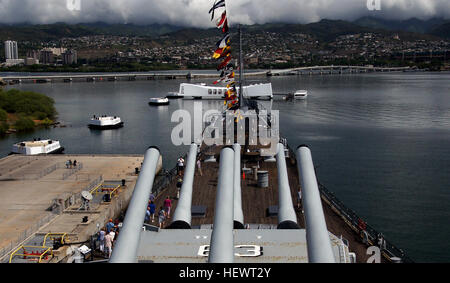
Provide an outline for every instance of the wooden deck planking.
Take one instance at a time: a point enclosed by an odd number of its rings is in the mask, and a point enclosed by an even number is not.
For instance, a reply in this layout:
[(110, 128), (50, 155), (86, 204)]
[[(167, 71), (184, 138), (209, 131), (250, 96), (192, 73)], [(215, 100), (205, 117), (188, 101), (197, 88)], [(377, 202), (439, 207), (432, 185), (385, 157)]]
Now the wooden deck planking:
[[(278, 175), (276, 162), (265, 162), (259, 161), (259, 171), (269, 171), (269, 186), (266, 188), (261, 188), (257, 186), (257, 181), (254, 180), (253, 173), (247, 173), (245, 179), (241, 179), (242, 208), (244, 215), (244, 224), (278, 224), (278, 220), (277, 216), (267, 217), (267, 209), (271, 206), (278, 206)], [(194, 178), (192, 206), (198, 206), (203, 205), (207, 208), (205, 217), (193, 217), (191, 225), (196, 226), (204, 224), (213, 224), (217, 190), (219, 163), (208, 163), (202, 162), (202, 166), (203, 176), (200, 175), (197, 169)], [(168, 196), (172, 199), (171, 217), (177, 206), (176, 193), (176, 185), (177, 177), (157, 198), (155, 201), (158, 213), (160, 207), (163, 206), (164, 199)], [(297, 191), (299, 187), (299, 182), (295, 166), (287, 159), (288, 174), (291, 191), (293, 205), (296, 209), (297, 197)], [(297, 211), (297, 218), (299, 226), (304, 228), (304, 220), (301, 211)], [(257, 165), (257, 162), (245, 162), (247, 168)], [(171, 219), (165, 222), (165, 227), (171, 223)], [(243, 161), (240, 166), (243, 167)]]
[[(267, 217), (267, 208), (270, 206), (278, 206), (278, 184), (277, 182), (278, 174), (276, 162), (267, 162), (259, 161), (259, 171), (269, 171), (269, 186), (266, 188), (259, 188), (253, 177), (253, 173), (247, 173), (245, 179), (241, 179), (242, 207), (244, 214), (244, 224), (277, 224), (278, 220), (277, 216)], [(217, 190), (217, 185), (219, 166), (219, 158), (217, 163), (202, 163), (203, 176), (201, 177), (196, 167), (192, 201), (192, 206), (203, 205), (207, 207), (206, 217), (201, 218), (192, 218), (192, 226), (199, 226), (203, 224), (213, 224), (214, 220), (214, 212)], [(350, 242), (350, 251), (357, 253), (357, 262), (365, 262), (368, 257), (365, 252), (367, 248), (360, 240), (358, 235), (354, 233), (338, 215), (330, 208), (328, 204), (322, 201), (326, 221), (328, 230), (335, 235), (344, 237)], [(301, 212), (301, 208), (297, 210), (297, 192), (300, 187), (299, 179), (296, 162), (294, 158), (287, 158), (286, 161), (293, 205), (297, 215), (297, 221), (301, 229), (305, 227), (304, 217)], [(156, 198), (157, 212), (163, 204), (164, 200), (168, 195), (172, 200), (172, 208), (171, 217), (175, 211), (177, 202), (176, 197), (176, 186), (177, 178)], [(248, 169), (258, 163), (247, 161), (244, 156), (241, 165), (241, 169), (245, 165)], [(165, 223), (164, 227), (170, 225), (172, 219), (168, 219)], [(153, 224), (157, 224), (157, 218), (156, 216)], [(219, 148), (214, 150), (219, 154)]]

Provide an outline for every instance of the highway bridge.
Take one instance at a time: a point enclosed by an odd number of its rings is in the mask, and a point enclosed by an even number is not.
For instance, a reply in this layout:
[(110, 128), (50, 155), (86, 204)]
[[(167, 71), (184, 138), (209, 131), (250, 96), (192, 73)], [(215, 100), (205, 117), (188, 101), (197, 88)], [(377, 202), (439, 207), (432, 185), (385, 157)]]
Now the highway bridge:
[[(116, 81), (120, 80), (124, 81), (147, 80), (153, 80), (160, 79), (164, 80), (179, 79), (217, 78), (218, 73), (192, 73), (187, 71), (185, 72), (163, 72), (133, 73), (101, 73), (79, 74), (53, 74), (49, 75), (45, 74), (12, 76), (6, 76), (0, 79), (5, 83), (13, 84), (25, 82), (33, 83), (74, 82)], [(319, 74), (332, 74), (382, 72), (398, 72), (410, 70), (410, 67), (387, 67), (387, 68), (368, 66), (314, 66), (310, 67), (304, 67), (276, 70), (267, 70), (255, 72), (249, 72), (245, 74), (246, 77), (255, 76), (284, 76), (288, 75)]]
[(319, 66), (301, 67), (288, 69), (274, 70), (267, 72), (267, 75), (272, 76), (290, 75), (313, 74), (332, 74), (337, 73), (341, 74), (346, 73), (357, 73), (380, 72), (401, 72), (411, 70), (411, 67), (385, 67), (363, 66), (354, 66), (338, 65), (336, 66), (333, 65), (329, 66)]

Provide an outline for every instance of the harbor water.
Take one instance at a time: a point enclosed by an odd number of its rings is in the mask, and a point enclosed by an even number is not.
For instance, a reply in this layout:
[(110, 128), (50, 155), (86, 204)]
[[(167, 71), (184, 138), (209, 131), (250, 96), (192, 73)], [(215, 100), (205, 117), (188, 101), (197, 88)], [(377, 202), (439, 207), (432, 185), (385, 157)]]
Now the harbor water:
[[(285, 101), (277, 95), (272, 103), (272, 109), (280, 111), (280, 131), (293, 149), (300, 144), (309, 144), (320, 181), (350, 208), (417, 262), (450, 262), (450, 227), (447, 222), (450, 217), (450, 73), (384, 73), (378, 74), (309, 75), (298, 76), (249, 78), (246, 83), (272, 82), (274, 93), (286, 93), (301, 89), (307, 89), (310, 96), (304, 101)], [(14, 143), (35, 138), (50, 138), (60, 140), (67, 154), (143, 154), (149, 146), (156, 145), (161, 149), (165, 168), (172, 168), (179, 156), (187, 152), (188, 146), (174, 146), (171, 140), (172, 129), (179, 123), (171, 123), (172, 113), (180, 108), (193, 112), (194, 101), (184, 100), (172, 100), (169, 106), (153, 107), (148, 105), (148, 98), (165, 96), (169, 92), (177, 91), (180, 83), (187, 80), (166, 80), (138, 81), (93, 82), (83, 82), (40, 84), (25, 83), (6, 87), (43, 93), (53, 98), (59, 115), (58, 119), (66, 127), (35, 130), (29, 133), (9, 135), (0, 139), (0, 157), (6, 156)], [(102, 131), (91, 130), (86, 126), (93, 115), (118, 115), (126, 123), (122, 129)], [(222, 107), (222, 101), (202, 101), (203, 110)], [(215, 79), (191, 80), (191, 82), (211, 82)]]

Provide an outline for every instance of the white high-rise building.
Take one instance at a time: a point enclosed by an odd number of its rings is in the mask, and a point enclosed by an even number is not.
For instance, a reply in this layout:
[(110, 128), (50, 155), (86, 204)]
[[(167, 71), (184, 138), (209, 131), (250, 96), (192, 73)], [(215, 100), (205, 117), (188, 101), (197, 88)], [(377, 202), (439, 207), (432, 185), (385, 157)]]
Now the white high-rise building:
[(5, 56), (7, 60), (10, 59), (18, 59), (18, 51), (17, 42), (15, 41), (5, 41)]

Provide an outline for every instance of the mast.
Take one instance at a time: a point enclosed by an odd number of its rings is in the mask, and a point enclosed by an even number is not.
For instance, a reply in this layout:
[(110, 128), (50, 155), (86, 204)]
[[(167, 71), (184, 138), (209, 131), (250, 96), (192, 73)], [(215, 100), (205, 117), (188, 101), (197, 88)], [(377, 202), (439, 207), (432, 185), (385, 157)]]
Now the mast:
[(241, 24), (239, 24), (239, 107), (240, 109), (243, 105), (243, 88), (242, 86), (244, 78), (243, 75), (243, 70), (244, 66), (243, 61), (242, 42), (242, 33)]

